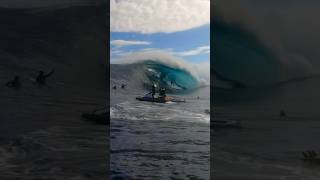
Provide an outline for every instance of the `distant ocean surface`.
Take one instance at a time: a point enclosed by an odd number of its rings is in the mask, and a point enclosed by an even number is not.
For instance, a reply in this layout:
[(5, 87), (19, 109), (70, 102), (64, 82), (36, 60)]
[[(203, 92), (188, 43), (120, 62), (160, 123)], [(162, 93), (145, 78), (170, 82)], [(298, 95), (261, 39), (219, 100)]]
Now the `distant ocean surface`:
[[(214, 179), (236, 180), (254, 180), (259, 179), (273, 180), (284, 179), (315, 180), (320, 178), (320, 166), (316, 163), (311, 163), (303, 160), (303, 151), (313, 150), (319, 153), (320, 147), (319, 141), (320, 133), (320, 113), (319, 109), (320, 95), (320, 78), (314, 78), (266, 88), (252, 88), (220, 90), (214, 91), (215, 103), (215, 116), (224, 119), (241, 120), (242, 129), (227, 129), (213, 130), (213, 148), (214, 170), (213, 168)], [(286, 117), (280, 117), (280, 111), (286, 112)]]

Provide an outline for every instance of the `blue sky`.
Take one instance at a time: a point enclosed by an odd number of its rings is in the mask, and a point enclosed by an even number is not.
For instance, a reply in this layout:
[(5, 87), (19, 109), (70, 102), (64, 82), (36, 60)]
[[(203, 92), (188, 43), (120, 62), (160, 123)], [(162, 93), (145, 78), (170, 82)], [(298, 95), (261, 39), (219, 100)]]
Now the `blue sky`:
[[(135, 33), (111, 32), (111, 50), (115, 53), (112, 53), (112, 58), (116, 58), (128, 52), (135, 52), (155, 49), (162, 50), (181, 58), (193, 62), (200, 62), (209, 60), (210, 42), (210, 25), (205, 25), (200, 27), (189, 30), (179, 32), (171, 33), (163, 33), (147, 34)], [(117, 45), (113, 44), (114, 40), (125, 40), (129, 42), (142, 42), (144, 43), (133, 45)]]
[(210, 60), (210, 7), (209, 0), (196, 0), (194, 1), (176, 0), (111, 0), (110, 5), (111, 18), (110, 21), (111, 32), (110, 33), (111, 61), (118, 59), (131, 53), (139, 52), (160, 50), (190, 62), (198, 63)]

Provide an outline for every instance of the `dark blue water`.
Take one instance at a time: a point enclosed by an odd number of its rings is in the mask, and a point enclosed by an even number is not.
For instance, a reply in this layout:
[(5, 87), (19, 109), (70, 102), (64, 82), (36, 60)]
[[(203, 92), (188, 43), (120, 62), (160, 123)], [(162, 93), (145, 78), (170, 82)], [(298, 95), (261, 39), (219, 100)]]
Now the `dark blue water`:
[[(134, 97), (144, 95), (147, 91), (137, 78), (129, 80), (124, 76), (117, 76), (114, 74), (111, 86), (115, 85), (119, 82), (123, 82), (127, 83), (127, 87), (123, 89), (119, 88), (110, 90), (111, 104), (110, 114), (111, 118), (110, 131), (111, 166), (112, 178), (117, 179), (150, 179), (154, 180), (159, 179), (210, 179), (210, 115), (205, 113), (205, 109), (210, 109), (210, 87), (195, 89), (185, 92), (181, 89), (173, 94), (167, 93), (171, 96), (186, 100), (186, 103), (176, 103), (172, 102), (162, 103), (157, 103), (137, 101)], [(184, 81), (177, 78), (186, 75), (184, 71), (173, 72), (175, 69), (161, 68), (161, 72), (165, 72), (164, 81), (170, 82), (174, 78), (178, 84)], [(137, 76), (146, 78), (148, 76)], [(150, 79), (141, 79), (145, 81)]]
[[(220, 100), (215, 102), (215, 114), (218, 118), (237, 120), (241, 121), (242, 129), (232, 129), (216, 130), (212, 132), (214, 143), (213, 148), (215, 152), (213, 156), (214, 160), (214, 178), (219, 179), (233, 180), (236, 179), (266, 179), (270, 180), (283, 179), (300, 179), (313, 180), (320, 178), (319, 165), (315, 163), (310, 163), (302, 160), (303, 156), (302, 151), (313, 150), (319, 153), (320, 147), (318, 142), (320, 135), (319, 126), (320, 128), (320, 111), (317, 109), (320, 101), (319, 89), (320, 91), (319, 80), (317, 78), (266, 88), (255, 88), (224, 90), (215, 91), (214, 97)], [(280, 117), (280, 110), (286, 111), (287, 117)]]

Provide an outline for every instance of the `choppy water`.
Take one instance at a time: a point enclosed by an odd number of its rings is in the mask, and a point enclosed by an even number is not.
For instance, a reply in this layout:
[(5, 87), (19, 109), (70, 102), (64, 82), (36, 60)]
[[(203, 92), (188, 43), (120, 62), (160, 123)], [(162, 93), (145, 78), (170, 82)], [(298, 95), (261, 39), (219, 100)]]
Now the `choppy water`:
[[(318, 142), (320, 135), (319, 127), (320, 126), (318, 106), (319, 102), (319, 79), (311, 79), (305, 81), (295, 82), (281, 86), (277, 86), (263, 89), (242, 89), (224, 90), (224, 92), (216, 92), (215, 96), (220, 98), (219, 103), (215, 103), (215, 115), (220, 118), (237, 120), (241, 121), (242, 129), (226, 129), (214, 130), (212, 133), (214, 145), (213, 150), (214, 167), (213, 172), (215, 179), (236, 180), (254, 180), (259, 179), (276, 180), (280, 179), (315, 180), (320, 178), (320, 164), (307, 162), (303, 160), (302, 151), (313, 150), (319, 153), (320, 145)], [(279, 113), (282, 109), (286, 112), (288, 116), (280, 118)]]
[[(111, 102), (118, 98), (123, 100), (112, 105), (110, 114), (111, 116), (110, 135), (111, 163), (112, 179), (119, 179), (210, 179), (210, 138), (209, 115), (204, 113), (205, 109), (209, 109), (209, 93), (202, 93), (200, 92), (183, 96), (187, 102), (185, 103), (156, 103), (136, 101), (134, 93), (130, 94), (129, 90), (121, 90), (111, 91)], [(201, 99), (195, 99), (199, 95)]]
[(13, 90), (5, 87), (1, 87), (0, 102), (2, 109), (0, 113), (1, 120), (0, 155), (0, 180), (32, 180), (36, 179), (47, 180), (69, 180), (104, 179), (108, 176), (107, 158), (109, 146), (108, 145), (107, 127), (99, 125), (86, 121), (81, 117), (81, 113), (85, 111), (89, 111), (103, 105), (103, 100), (99, 100), (99, 94), (97, 96), (84, 96), (74, 93), (67, 98), (56, 95), (56, 88), (35, 88), (30, 85), (30, 89), (26, 86), (19, 90)]
[(102, 150), (107, 148), (106, 141), (107, 143), (106, 131), (105, 127), (94, 126), (88, 127), (83, 126), (73, 127), (54, 127), (44, 130), (40, 130), (21, 137), (9, 144), (2, 145), (0, 149), (0, 179), (6, 180), (19, 179), (27, 180), (32, 179), (54, 180), (59, 179), (63, 180), (76, 179), (82, 180), (91, 179), (104, 179), (107, 175), (107, 166), (104, 160), (107, 153)]

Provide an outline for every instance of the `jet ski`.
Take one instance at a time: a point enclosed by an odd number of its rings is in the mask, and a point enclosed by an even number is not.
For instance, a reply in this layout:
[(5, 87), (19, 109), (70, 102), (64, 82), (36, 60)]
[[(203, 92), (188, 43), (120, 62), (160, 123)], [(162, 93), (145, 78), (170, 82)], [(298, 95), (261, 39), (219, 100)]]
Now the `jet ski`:
[(163, 103), (168, 102), (164, 99), (162, 98), (158, 98), (154, 97), (156, 98), (149, 97), (143, 96), (145, 97), (136, 97), (136, 100), (142, 101), (155, 102), (159, 103)]
[(142, 97), (136, 97), (136, 100), (142, 101), (153, 102), (159, 103), (174, 102), (186, 102), (185, 100), (174, 98), (169, 96), (163, 97), (155, 97), (153, 98), (152, 96), (146, 95)]

